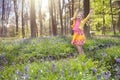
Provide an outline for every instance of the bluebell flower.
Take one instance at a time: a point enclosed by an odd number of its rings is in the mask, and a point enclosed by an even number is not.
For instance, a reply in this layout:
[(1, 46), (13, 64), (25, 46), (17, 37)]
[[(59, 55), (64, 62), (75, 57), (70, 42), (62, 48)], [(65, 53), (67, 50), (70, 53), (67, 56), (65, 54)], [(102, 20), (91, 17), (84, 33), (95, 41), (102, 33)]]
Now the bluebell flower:
[(62, 74), (63, 77), (64, 75), (64, 71), (63, 70), (61, 74)]
[(117, 65), (115, 69), (116, 71), (120, 70), (120, 67), (118, 66)]
[(119, 80), (120, 78), (120, 71), (118, 70), (116, 74), (116, 76)]
[(95, 69), (94, 67), (93, 72), (95, 72), (96, 74), (97, 71), (96, 67)]
[(55, 62), (52, 66), (52, 71), (54, 74), (56, 66)]
[(102, 54), (103, 57), (106, 57), (107, 55), (104, 51)]
[(39, 62), (43, 62), (45, 60), (41, 59), (40, 58)]
[(29, 67), (27, 65), (25, 68), (25, 72), (29, 72)]
[(105, 79), (108, 80), (111, 75), (111, 72), (109, 71), (107, 72), (103, 72), (102, 74)]
[(4, 71), (5, 68), (2, 66), (0, 66), (1, 71)]
[(20, 76), (22, 74), (18, 69), (17, 72), (18, 76)]
[(12, 62), (12, 65), (15, 66), (15, 64), (16, 63)]
[(119, 79), (120, 79), (120, 75), (119, 73), (116, 77)]
[(29, 75), (28, 74), (24, 74), (23, 77), (24, 80), (29, 80)]
[(8, 63), (8, 61), (5, 61), (4, 64), (7, 65)]
[(116, 62), (120, 63), (120, 58), (118, 58), (117, 57)]

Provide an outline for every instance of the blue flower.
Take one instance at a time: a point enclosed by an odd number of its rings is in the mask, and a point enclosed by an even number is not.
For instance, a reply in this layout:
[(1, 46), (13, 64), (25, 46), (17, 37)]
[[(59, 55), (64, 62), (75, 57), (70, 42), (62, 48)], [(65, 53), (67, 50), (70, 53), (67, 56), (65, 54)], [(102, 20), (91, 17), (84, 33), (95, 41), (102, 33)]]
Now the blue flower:
[(97, 69), (95, 68), (94, 67), (93, 72), (97, 72)]
[(120, 79), (120, 75), (119, 73), (116, 77), (119, 79)]
[(63, 77), (65, 73), (64, 72), (63, 70), (61, 74), (62, 74), (62, 75)]
[(25, 72), (29, 72), (29, 67), (27, 65), (25, 68)]
[(16, 63), (12, 62), (12, 65), (15, 66), (15, 64)]
[(109, 71), (107, 72), (103, 72), (102, 74), (103, 76), (106, 80), (109, 79), (110, 75), (111, 77), (111, 72)]
[(52, 71), (54, 74), (56, 66), (55, 62), (52, 66)]
[(27, 74), (23, 74), (23, 79), (25, 80), (29, 80), (30, 76)]
[(106, 57), (107, 55), (104, 51), (102, 54), (103, 57)]
[(17, 73), (19, 77), (22, 73), (18, 70)]
[(120, 63), (120, 58), (118, 58), (117, 57), (116, 62)]
[(116, 74), (116, 76), (119, 80), (120, 78), (120, 74), (119, 70)]

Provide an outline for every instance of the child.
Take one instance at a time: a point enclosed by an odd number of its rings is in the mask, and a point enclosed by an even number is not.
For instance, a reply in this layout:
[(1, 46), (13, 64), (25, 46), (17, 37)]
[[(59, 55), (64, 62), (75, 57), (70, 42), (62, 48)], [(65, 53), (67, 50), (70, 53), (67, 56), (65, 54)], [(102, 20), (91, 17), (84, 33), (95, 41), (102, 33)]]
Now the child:
[(82, 28), (83, 28), (84, 24), (87, 22), (90, 17), (90, 12), (84, 20), (83, 17), (81, 13), (80, 14), (79, 10), (76, 10), (76, 11), (73, 18), (70, 19), (73, 20), (72, 28), (74, 32), (73, 38), (71, 43), (74, 45), (76, 45), (76, 46), (78, 50), (79, 54), (84, 54), (83, 48), (82, 47), (85, 43), (86, 39)]

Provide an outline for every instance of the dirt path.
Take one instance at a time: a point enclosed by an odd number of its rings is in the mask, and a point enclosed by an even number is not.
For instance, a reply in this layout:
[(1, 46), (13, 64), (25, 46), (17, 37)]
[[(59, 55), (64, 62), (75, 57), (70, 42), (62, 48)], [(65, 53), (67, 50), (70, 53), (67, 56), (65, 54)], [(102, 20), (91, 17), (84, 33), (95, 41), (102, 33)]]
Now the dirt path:
[(108, 35), (98, 35), (94, 36), (91, 37), (95, 38), (113, 38), (120, 39), (120, 36), (116, 36)]

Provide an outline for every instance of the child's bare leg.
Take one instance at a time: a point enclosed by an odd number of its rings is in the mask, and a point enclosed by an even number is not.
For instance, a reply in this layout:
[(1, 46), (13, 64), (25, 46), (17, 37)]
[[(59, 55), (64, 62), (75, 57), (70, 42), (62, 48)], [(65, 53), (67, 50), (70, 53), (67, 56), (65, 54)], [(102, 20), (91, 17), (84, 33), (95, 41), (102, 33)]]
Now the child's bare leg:
[(84, 51), (82, 45), (80, 45), (81, 54), (84, 54)]
[(81, 45), (76, 45), (76, 46), (78, 50), (79, 54), (84, 54), (84, 53), (83, 49)]

